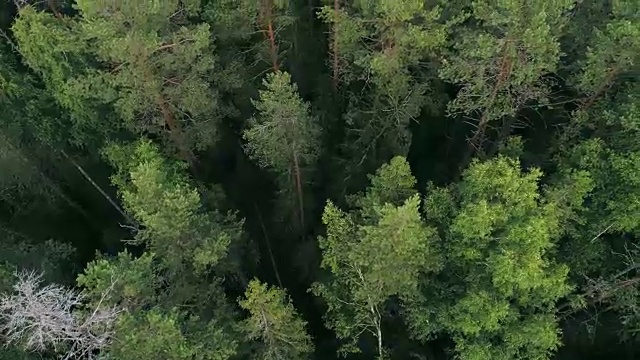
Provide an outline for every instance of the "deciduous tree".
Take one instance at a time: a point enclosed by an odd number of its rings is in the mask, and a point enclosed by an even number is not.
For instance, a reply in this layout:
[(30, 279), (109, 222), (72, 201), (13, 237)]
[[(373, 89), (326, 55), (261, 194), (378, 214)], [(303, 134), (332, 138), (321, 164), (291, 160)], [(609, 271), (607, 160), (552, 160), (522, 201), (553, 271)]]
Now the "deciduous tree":
[[(461, 182), (448, 188), (433, 188), (428, 191), (424, 213), (438, 228), (443, 237), (444, 268), (438, 277), (426, 277), (422, 284), (422, 294), (413, 305), (407, 306), (407, 315), (415, 336), (424, 339), (442, 332), (449, 334), (455, 342), (455, 351), (461, 359), (547, 359), (560, 344), (559, 330), (555, 314), (555, 303), (572, 290), (567, 281), (568, 268), (553, 259), (555, 243), (563, 232), (562, 226), (575, 203), (580, 203), (589, 185), (581, 178), (569, 187), (545, 190), (539, 188), (539, 180), (542, 174), (537, 168), (523, 173), (517, 161), (501, 156), (483, 163), (474, 162), (463, 174)], [(565, 197), (572, 201), (559, 201)]]
[(438, 269), (440, 265), (438, 249), (434, 242), (436, 238), (435, 230), (424, 223), (419, 211), (420, 197), (413, 188), (415, 181), (405, 160), (397, 156), (390, 163), (383, 166), (371, 179), (371, 187), (363, 194), (354, 199), (358, 205), (354, 211), (346, 213), (329, 202), (324, 210), (323, 221), (327, 229), (325, 237), (319, 238), (322, 255), (322, 266), (328, 273), (327, 280), (313, 284), (313, 292), (324, 299), (328, 308), (325, 321), (346, 344), (342, 349), (343, 353), (358, 351), (357, 343), (364, 334), (369, 334), (375, 339), (378, 359), (386, 358), (384, 327), (383, 322), (386, 316), (385, 305), (393, 297), (412, 297), (417, 290), (420, 274)]

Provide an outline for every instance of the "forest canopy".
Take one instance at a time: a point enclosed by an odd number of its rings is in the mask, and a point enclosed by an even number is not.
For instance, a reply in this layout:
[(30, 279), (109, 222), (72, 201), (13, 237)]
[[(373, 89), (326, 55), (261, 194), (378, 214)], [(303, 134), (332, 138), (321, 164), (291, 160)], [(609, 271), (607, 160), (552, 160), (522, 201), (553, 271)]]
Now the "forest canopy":
[(62, 359), (263, 360), (399, 359), (434, 360), (544, 360), (637, 359), (640, 355), (640, 2), (636, 0), (74, 0), (0, 0), (0, 360)]

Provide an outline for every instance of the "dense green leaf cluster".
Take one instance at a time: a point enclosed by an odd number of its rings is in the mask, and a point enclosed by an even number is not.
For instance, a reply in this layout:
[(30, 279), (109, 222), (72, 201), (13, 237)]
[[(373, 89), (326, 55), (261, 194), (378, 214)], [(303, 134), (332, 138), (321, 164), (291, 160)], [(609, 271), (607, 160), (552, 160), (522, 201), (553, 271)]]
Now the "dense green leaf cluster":
[[(227, 360), (355, 359), (506, 360), (637, 358), (640, 345), (640, 2), (632, 0), (425, 0), (130, 0), (0, 1), (0, 343), (0, 359)], [(42, 279), (40, 290), (25, 282)]]

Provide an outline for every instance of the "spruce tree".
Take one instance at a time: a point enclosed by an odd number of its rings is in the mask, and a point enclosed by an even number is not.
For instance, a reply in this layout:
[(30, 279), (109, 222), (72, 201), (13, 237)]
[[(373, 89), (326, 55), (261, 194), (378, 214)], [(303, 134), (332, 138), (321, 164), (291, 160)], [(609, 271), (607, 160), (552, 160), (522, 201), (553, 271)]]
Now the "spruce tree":
[[(240, 246), (242, 239), (242, 221), (236, 219), (233, 213), (223, 213), (215, 209), (209, 210), (203, 207), (201, 195), (184, 174), (185, 163), (166, 160), (161, 154), (158, 147), (149, 141), (141, 140), (134, 144), (124, 145), (114, 144), (105, 150), (106, 158), (117, 168), (112, 180), (118, 188), (125, 207), (144, 227), (138, 230), (133, 243), (145, 244), (149, 251), (157, 255), (169, 272), (166, 276), (179, 278), (184, 275), (197, 279), (199, 274), (205, 274), (225, 259), (230, 247)], [(176, 290), (176, 296), (188, 295)], [(177, 286), (181, 281), (174, 281)], [(232, 270), (233, 266), (224, 270)]]
[[(194, 149), (202, 149), (212, 144), (215, 138), (217, 120), (220, 115), (217, 101), (218, 93), (210, 86), (214, 81), (212, 74), (215, 64), (208, 24), (191, 24), (188, 19), (198, 14), (199, 6), (197, 2), (166, 2), (160, 5), (150, 2), (125, 3), (117, 1), (100, 2), (80, 1), (75, 5), (81, 16), (57, 18), (28, 6), (20, 10), (19, 20), (13, 27), (21, 51), (30, 66), (41, 73), (60, 103), (71, 111), (76, 123), (92, 130), (110, 131), (124, 127), (134, 132), (159, 135), (178, 153), (179, 157), (195, 166)], [(95, 121), (106, 114), (110, 120), (102, 123)]]
[(164, 160), (157, 146), (146, 140), (126, 145), (112, 144), (104, 153), (117, 170), (112, 180), (118, 188), (126, 210), (130, 212), (140, 224), (134, 239), (128, 243), (145, 245), (145, 254), (135, 258), (125, 250), (112, 259), (100, 259), (90, 263), (78, 279), (78, 284), (84, 288), (90, 303), (118, 307), (124, 310), (114, 328), (113, 342), (107, 350), (110, 355), (121, 359), (152, 358), (161, 355), (171, 359), (228, 359), (236, 353), (240, 341), (235, 326), (236, 316), (221, 287), (221, 277), (235, 270), (225, 258), (231, 246), (237, 246), (241, 238), (242, 223), (231, 214), (222, 214), (215, 210), (204, 210), (200, 195), (184, 174), (186, 170), (186, 163)]
[(106, 70), (92, 71), (85, 80), (89, 82), (104, 82), (108, 89), (95, 95), (112, 104), (126, 125), (136, 132), (155, 133), (167, 138), (183, 159), (193, 164), (195, 160), (192, 149), (201, 149), (212, 143), (216, 128), (217, 93), (210, 87), (211, 75), (215, 62), (212, 50), (208, 24), (189, 24), (189, 16), (197, 16), (199, 9), (198, 2), (184, 2), (172, 1), (159, 4), (152, 2), (107, 2), (79, 1), (77, 5), (83, 20), (79, 28), (83, 36), (97, 45), (91, 49), (100, 63), (108, 64)]
[(260, 91), (260, 98), (253, 103), (258, 113), (256, 117), (250, 120), (250, 126), (244, 133), (244, 137), (247, 142), (246, 149), (250, 157), (258, 161), (261, 166), (270, 168), (277, 174), (280, 191), (285, 211), (294, 214), (299, 230), (305, 226), (305, 189), (309, 181), (308, 176), (311, 172), (321, 150), (319, 140), (321, 130), (318, 125), (316, 120), (310, 113), (309, 105), (302, 100), (298, 94), (296, 85), (291, 82), (291, 76), (285, 72), (277, 72), (268, 75), (263, 84), (266, 89)]

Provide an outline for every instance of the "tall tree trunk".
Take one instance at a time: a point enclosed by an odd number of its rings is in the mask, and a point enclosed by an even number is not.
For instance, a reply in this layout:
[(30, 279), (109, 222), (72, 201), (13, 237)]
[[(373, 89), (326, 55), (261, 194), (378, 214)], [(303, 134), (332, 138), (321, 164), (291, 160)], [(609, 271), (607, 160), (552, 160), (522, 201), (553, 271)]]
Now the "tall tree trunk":
[(197, 174), (196, 161), (195, 156), (185, 143), (184, 136), (181, 126), (176, 120), (163, 95), (159, 94), (156, 101), (156, 105), (160, 108), (165, 123), (169, 129), (170, 137), (178, 149), (181, 157), (188, 162), (193, 172)]
[(263, 233), (263, 234), (269, 255), (272, 267), (277, 281), (280, 288), (284, 288), (276, 263), (271, 246), (266, 227), (263, 220), (261, 212), (256, 202), (254, 204)]
[[(336, 93), (338, 88), (339, 82), (339, 54), (337, 34), (336, 28), (336, 24), (334, 21), (332, 32), (332, 66), (333, 76), (332, 83), (334, 91)], [(339, 0), (334, 0), (334, 10), (336, 17), (340, 9)]]
[(263, 23), (266, 28), (265, 35), (269, 43), (269, 52), (271, 60), (272, 66), (272, 72), (279, 72), (278, 53), (278, 49), (276, 41), (276, 36), (274, 28), (273, 19), (273, 0), (266, 0), (262, 2), (263, 7), (261, 10), (261, 15)]
[(296, 184), (296, 188), (299, 205), (300, 219), (300, 229), (304, 229), (305, 220), (304, 213), (304, 204), (302, 186), (301, 174), (298, 159), (298, 155), (295, 151), (293, 155), (294, 167), (294, 173)]
[(512, 40), (506, 39), (501, 52), (501, 60), (500, 69), (496, 83), (494, 86), (487, 105), (484, 110), (479, 122), (478, 127), (469, 142), (468, 148), (462, 163), (464, 169), (468, 165), (474, 153), (481, 148), (486, 128), (490, 120), (489, 116), (489, 111), (494, 104), (499, 90), (509, 77), (512, 69), (512, 61), (507, 55), (508, 43)]
[(500, 149), (500, 147), (503, 143), (504, 139), (506, 139), (511, 133), (512, 128), (516, 120), (516, 116), (510, 116), (502, 121), (503, 122), (500, 133), (493, 143), (489, 152), (489, 156), (495, 155)]
[[(168, 104), (168, 101), (162, 92), (162, 88), (158, 88), (153, 96), (155, 96), (155, 104), (160, 110), (165, 124), (169, 130), (169, 138), (177, 148), (181, 158), (186, 161), (187, 161), (194, 175), (197, 175), (197, 162), (195, 156), (191, 150), (186, 144), (181, 125), (175, 118), (172, 110)], [(146, 80), (151, 84), (156, 76), (155, 75), (150, 68), (148, 63), (145, 63), (143, 69)]]
[(61, 154), (68, 160), (71, 162), (71, 163), (91, 185), (105, 198), (116, 211), (120, 213), (127, 222), (131, 225), (137, 228), (138, 225), (136, 221), (132, 218), (107, 194), (91, 177), (84, 169), (81, 165), (80, 165), (73, 159), (63, 150), (61, 150)]
[(604, 81), (594, 94), (587, 98), (580, 107), (581, 110), (584, 110), (592, 106), (595, 102), (607, 89), (611, 85), (618, 73), (620, 69), (618, 68), (613, 68), (608, 74)]

